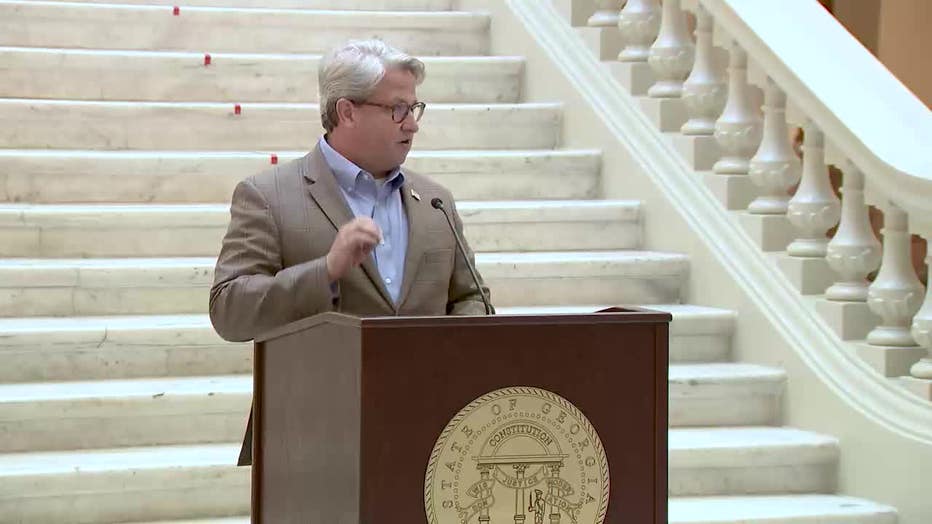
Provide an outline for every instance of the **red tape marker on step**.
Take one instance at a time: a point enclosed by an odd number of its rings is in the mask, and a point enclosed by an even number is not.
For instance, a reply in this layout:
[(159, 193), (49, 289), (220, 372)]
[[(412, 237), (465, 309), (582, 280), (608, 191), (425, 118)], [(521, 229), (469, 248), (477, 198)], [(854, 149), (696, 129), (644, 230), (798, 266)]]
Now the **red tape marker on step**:
[(241, 115), (241, 110), (242, 112), (241, 105), (239, 104), (235, 104), (234, 107), (234, 114), (237, 115)]
[(173, 16), (180, 16), (180, 7), (176, 6), (174, 6), (173, 9)]
[(270, 161), (270, 162), (272, 165), (276, 165), (278, 162), (278, 158), (277, 154), (271, 154)]
[(209, 53), (204, 55), (204, 66), (210, 66), (212, 61), (212, 58), (210, 54)]

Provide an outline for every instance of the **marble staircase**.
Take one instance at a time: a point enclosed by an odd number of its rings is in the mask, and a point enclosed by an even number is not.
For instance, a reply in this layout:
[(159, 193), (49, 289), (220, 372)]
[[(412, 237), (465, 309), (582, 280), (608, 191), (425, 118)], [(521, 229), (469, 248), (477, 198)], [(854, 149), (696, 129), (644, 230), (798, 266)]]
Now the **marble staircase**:
[(601, 153), (595, 150), (561, 148), (561, 104), (522, 101), (523, 57), (491, 56), (488, 15), (453, 11), (453, 0), (191, 0), (176, 17), (166, 1), (31, 2), (0, 1), (0, 223), (0, 423), (0, 523), (249, 522), (249, 469), (234, 466), (251, 392), (251, 347), (220, 340), (206, 317), (207, 297), (233, 185), (246, 175), (302, 155), (320, 132), (315, 93), (318, 53), (345, 38), (378, 35), (425, 58), (429, 77), (420, 94), (430, 104), (407, 167), (430, 175), (453, 190), (480, 268), (502, 313), (590, 311), (604, 304), (640, 304), (672, 312), (670, 386), (670, 521), (678, 523), (894, 523), (894, 509), (834, 494), (839, 446), (833, 437), (781, 426), (781, 398), (787, 375), (779, 368), (729, 361), (737, 312), (684, 303), (690, 260), (683, 254), (651, 251), (640, 233), (646, 217), (643, 202), (600, 199)]

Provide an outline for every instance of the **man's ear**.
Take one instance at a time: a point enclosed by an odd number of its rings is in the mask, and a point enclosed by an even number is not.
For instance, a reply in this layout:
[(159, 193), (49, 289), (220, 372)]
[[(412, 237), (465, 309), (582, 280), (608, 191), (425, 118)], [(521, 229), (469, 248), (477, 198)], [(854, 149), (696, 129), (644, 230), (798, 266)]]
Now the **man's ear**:
[(355, 127), (356, 123), (356, 108), (354, 104), (345, 98), (340, 98), (336, 104), (336, 110), (338, 118), (338, 123), (350, 127)]

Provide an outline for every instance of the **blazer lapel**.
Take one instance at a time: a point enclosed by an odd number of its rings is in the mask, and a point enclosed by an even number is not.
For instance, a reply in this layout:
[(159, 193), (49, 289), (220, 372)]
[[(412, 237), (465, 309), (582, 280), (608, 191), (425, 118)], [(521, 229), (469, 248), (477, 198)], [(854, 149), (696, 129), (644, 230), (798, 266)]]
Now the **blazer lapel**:
[(408, 222), (408, 236), (401, 293), (399, 299), (399, 305), (403, 305), (411, 288), (424, 252), (424, 245), (423, 240), (427, 238), (427, 226), (431, 218), (430, 212), (440, 212), (433, 209), (423, 197), (415, 198), (414, 195), (418, 190), (407, 182), (401, 186), (401, 195)]
[[(307, 155), (301, 165), (304, 177), (308, 180), (308, 190), (311, 197), (324, 213), (337, 231), (354, 217), (333, 174), (323, 156), (318, 145), (312, 152)], [(369, 256), (361, 264), (363, 271), (376, 288), (383, 299), (393, 308), (396, 308), (387, 290), (382, 282), (373, 257)]]

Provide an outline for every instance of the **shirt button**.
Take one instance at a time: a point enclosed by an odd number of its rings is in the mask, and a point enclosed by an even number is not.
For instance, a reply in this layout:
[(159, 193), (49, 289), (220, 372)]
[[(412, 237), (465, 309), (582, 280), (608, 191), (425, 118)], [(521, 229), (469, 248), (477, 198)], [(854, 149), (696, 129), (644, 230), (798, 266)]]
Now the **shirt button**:
[(386, 284), (391, 285), (392, 281), (392, 279), (390, 278), (386, 278), (385, 281)]

